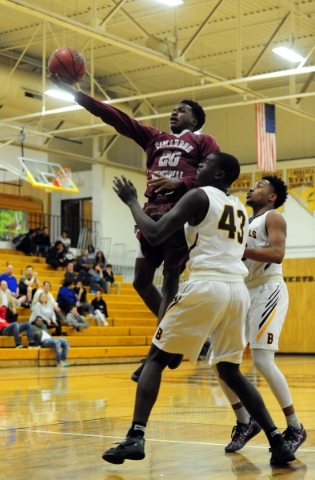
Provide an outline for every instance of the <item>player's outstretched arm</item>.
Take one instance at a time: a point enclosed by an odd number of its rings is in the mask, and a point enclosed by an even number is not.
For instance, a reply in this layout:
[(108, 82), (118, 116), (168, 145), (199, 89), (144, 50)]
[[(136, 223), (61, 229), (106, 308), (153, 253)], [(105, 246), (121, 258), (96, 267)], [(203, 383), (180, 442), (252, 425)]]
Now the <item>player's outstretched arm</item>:
[(75, 95), (79, 90), (78, 88), (64, 82), (60, 79), (59, 75), (55, 73), (56, 74), (49, 73), (48, 76), (49, 79), (58, 87), (63, 90), (72, 95)]
[(188, 221), (193, 220), (194, 225), (199, 224), (205, 216), (209, 207), (209, 201), (207, 196), (203, 190), (199, 189), (192, 190), (185, 194), (172, 210), (162, 216), (160, 220), (156, 222), (146, 215), (143, 211), (137, 199), (137, 192), (133, 184), (122, 175), (120, 180), (119, 176), (114, 178), (114, 190), (122, 201), (129, 207), (136, 223), (141, 232), (152, 245), (156, 245), (161, 243), (173, 233), (182, 227)]

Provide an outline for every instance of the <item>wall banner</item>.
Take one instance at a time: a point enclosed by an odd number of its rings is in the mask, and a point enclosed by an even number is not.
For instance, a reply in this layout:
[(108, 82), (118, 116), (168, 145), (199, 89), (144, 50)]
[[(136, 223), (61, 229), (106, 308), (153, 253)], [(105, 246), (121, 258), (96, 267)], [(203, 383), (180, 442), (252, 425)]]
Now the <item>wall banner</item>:
[(29, 229), (28, 230), (28, 225), (27, 212), (15, 210), (0, 209), (0, 241), (5, 241), (12, 240), (16, 236), (23, 233), (27, 233)]
[(287, 172), (287, 183), (290, 195), (292, 195), (300, 204), (304, 208), (312, 215), (314, 214), (315, 210), (315, 168), (305, 167), (306, 168), (288, 169)]

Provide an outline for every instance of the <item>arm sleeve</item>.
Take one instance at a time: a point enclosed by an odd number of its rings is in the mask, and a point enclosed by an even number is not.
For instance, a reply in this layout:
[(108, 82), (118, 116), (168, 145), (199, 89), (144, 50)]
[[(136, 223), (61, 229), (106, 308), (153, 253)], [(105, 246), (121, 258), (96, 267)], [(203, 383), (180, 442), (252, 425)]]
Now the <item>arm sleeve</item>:
[(92, 114), (100, 118), (105, 123), (114, 127), (117, 132), (133, 140), (141, 147), (145, 150), (150, 139), (159, 132), (156, 129), (152, 127), (142, 125), (125, 113), (84, 93), (80, 90), (75, 96), (76, 102), (87, 110)]

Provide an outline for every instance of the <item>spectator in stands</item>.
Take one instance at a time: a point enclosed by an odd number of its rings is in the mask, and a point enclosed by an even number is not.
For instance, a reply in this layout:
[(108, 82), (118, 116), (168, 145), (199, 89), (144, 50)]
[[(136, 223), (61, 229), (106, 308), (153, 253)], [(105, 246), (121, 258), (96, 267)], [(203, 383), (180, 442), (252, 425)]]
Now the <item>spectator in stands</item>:
[(64, 339), (53, 339), (48, 332), (47, 327), (42, 317), (37, 316), (34, 321), (32, 325), (32, 329), (35, 337), (40, 346), (44, 348), (50, 348), (54, 349), (56, 358), (57, 366), (68, 367), (67, 356), (69, 349), (69, 343)]
[(88, 262), (93, 264), (94, 265), (96, 261), (96, 257), (95, 248), (90, 243), (87, 248), (87, 256)]
[(55, 270), (60, 267), (64, 268), (67, 266), (68, 262), (66, 258), (66, 253), (65, 248), (62, 242), (60, 241), (56, 241), (55, 245), (51, 248), (49, 250), (46, 257), (46, 263), (52, 266)]
[(93, 317), (94, 315), (94, 309), (93, 305), (89, 304), (87, 300), (87, 292), (83, 285), (81, 281), (76, 281), (75, 286), (73, 290), (77, 297), (81, 305), (78, 309), (78, 311), (80, 315), (84, 315), (84, 312), (88, 312), (89, 317)]
[(21, 251), (26, 255), (29, 256), (34, 255), (35, 246), (34, 243), (34, 238), (36, 233), (34, 229), (30, 229), (27, 235), (25, 236), (20, 244), (16, 246), (16, 250)]
[(89, 270), (90, 278), (90, 287), (91, 293), (94, 293), (101, 288), (103, 289), (104, 293), (107, 293), (107, 284), (105, 279), (104, 279), (102, 270), (100, 266), (101, 265), (95, 264), (92, 269)]
[(42, 256), (46, 258), (48, 251), (51, 246), (51, 244), (48, 227), (44, 226), (43, 226), (38, 237), (39, 238), (35, 237), (34, 241), (36, 244), (35, 254), (38, 256), (42, 253)]
[(87, 250), (83, 249), (81, 251), (81, 255), (77, 257), (76, 261), (75, 270), (79, 274), (78, 276), (78, 280), (82, 281), (83, 285), (87, 286), (90, 282), (89, 270), (94, 267), (93, 266), (93, 262), (89, 263), (88, 259), (87, 258), (86, 251)]
[(10, 263), (10, 265), (7, 265), (5, 273), (1, 274), (0, 279), (1, 282), (3, 280), (7, 282), (8, 289), (9, 289), (13, 298), (17, 300), (20, 304), (24, 304), (27, 300), (27, 299), (26, 295), (20, 295), (19, 286), (19, 285), (16, 278), (13, 274), (13, 267)]
[(75, 284), (77, 280), (77, 276), (78, 276), (74, 270), (74, 264), (73, 262), (69, 262), (66, 267), (64, 275), (64, 279), (66, 280), (70, 280), (73, 284)]
[(56, 335), (60, 336), (62, 331), (62, 322), (58, 323), (57, 319), (52, 303), (47, 301), (47, 295), (45, 292), (40, 294), (38, 300), (34, 305), (29, 321), (32, 324), (39, 315), (45, 322), (48, 328), (54, 328), (56, 331)]
[(19, 305), (18, 300), (14, 299), (8, 287), (8, 283), (4, 280), (0, 280), (0, 317), (7, 320), (10, 323), (17, 321), (18, 315), (16, 310), (16, 306)]
[(89, 323), (86, 321), (84, 319), (78, 312), (76, 305), (72, 305), (70, 308), (69, 312), (66, 317), (66, 321), (68, 325), (73, 326), (77, 331), (81, 331), (82, 329), (87, 328), (89, 327)]
[(26, 331), (29, 345), (29, 348), (36, 348), (36, 344), (34, 339), (34, 335), (31, 326), (29, 322), (18, 323), (15, 321), (12, 323), (8, 322), (5, 318), (0, 317), (0, 335), (5, 336), (13, 336), (15, 340), (16, 348), (23, 348), (23, 345), (21, 343), (20, 334)]
[(116, 282), (114, 276), (114, 274), (112, 270), (112, 266), (111, 264), (107, 264), (103, 273), (104, 278), (107, 283), (107, 290), (109, 294), (110, 292), (111, 287), (115, 287), (116, 291), (115, 290), (116, 295), (120, 293), (120, 282)]
[(101, 324), (101, 322), (104, 326), (108, 326), (108, 321), (107, 323), (106, 318), (108, 318), (108, 314), (106, 302), (104, 300), (101, 295), (101, 292), (98, 290), (95, 294), (95, 298), (93, 299), (91, 303), (94, 308), (94, 315), (96, 319), (98, 326), (102, 325)]
[(24, 275), (20, 278), (19, 285), (19, 290), (21, 295), (26, 295), (27, 299), (26, 300), (26, 306), (30, 307), (32, 300), (34, 293), (35, 295), (36, 288), (39, 288), (41, 285), (37, 272), (33, 271), (33, 267), (29, 264), (26, 268), (26, 271)]
[(62, 311), (64, 311), (66, 315), (70, 310), (70, 309), (74, 304), (78, 309), (81, 305), (81, 304), (73, 290), (74, 286), (73, 282), (69, 280), (64, 280), (62, 287), (59, 289), (57, 297), (57, 302)]
[(101, 266), (102, 270), (103, 272), (106, 266), (106, 260), (104, 255), (102, 251), (98, 251), (96, 254), (95, 259), (95, 264), (99, 264)]
[(57, 241), (61, 241), (63, 244), (67, 249), (70, 248), (71, 244), (71, 240), (68, 236), (68, 231), (65, 229), (64, 229), (61, 234), (56, 240)]
[[(37, 289), (33, 297), (32, 306), (33, 308), (35, 305), (39, 300), (39, 298), (42, 293), (46, 293), (47, 298), (47, 302), (51, 304), (55, 313), (57, 322), (59, 324), (61, 324), (65, 323), (65, 318), (61, 311), (61, 310), (52, 293), (51, 292), (51, 284), (49, 281), (45, 280), (43, 283), (43, 287)], [(62, 332), (62, 335), (66, 335), (68, 334)]]

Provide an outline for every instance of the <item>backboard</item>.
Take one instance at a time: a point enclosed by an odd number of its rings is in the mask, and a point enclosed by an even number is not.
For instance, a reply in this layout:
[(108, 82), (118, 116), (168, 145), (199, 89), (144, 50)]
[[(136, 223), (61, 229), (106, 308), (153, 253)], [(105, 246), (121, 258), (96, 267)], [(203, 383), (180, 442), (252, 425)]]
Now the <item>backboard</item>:
[(19, 160), (23, 168), (21, 178), (24, 178), (31, 183), (32, 186), (43, 189), (50, 192), (54, 191), (59, 192), (78, 193), (79, 189), (71, 178), (71, 170), (67, 168), (66, 170), (66, 174), (60, 176), (60, 172), (65, 172), (60, 164), (40, 161), (23, 157), (18, 157)]

